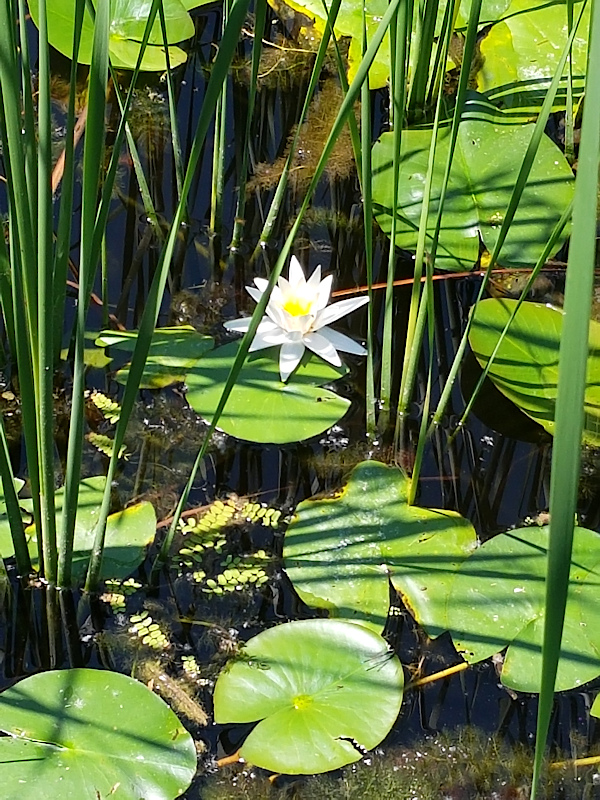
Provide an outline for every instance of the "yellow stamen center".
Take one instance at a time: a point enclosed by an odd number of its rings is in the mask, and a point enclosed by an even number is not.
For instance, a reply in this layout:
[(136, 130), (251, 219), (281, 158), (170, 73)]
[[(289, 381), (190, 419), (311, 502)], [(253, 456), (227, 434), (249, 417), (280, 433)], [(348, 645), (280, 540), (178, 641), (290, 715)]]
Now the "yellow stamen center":
[(299, 296), (295, 296), (288, 299), (283, 306), (284, 310), (294, 317), (306, 315), (310, 313), (312, 305), (312, 300)]

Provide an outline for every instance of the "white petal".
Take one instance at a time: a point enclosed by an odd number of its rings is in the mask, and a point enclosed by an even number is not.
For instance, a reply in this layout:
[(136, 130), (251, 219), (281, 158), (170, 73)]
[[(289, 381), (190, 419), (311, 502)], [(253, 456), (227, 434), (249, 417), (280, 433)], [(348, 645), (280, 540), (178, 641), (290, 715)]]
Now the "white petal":
[(296, 287), (299, 285), (304, 285), (306, 282), (304, 272), (300, 263), (296, 257), (292, 255), (289, 270), (289, 283), (292, 287)]
[(271, 299), (268, 304), (266, 309), (266, 313), (280, 328), (287, 329), (286, 313), (282, 309), (281, 305), (275, 302)]
[[(265, 292), (268, 285), (268, 280), (263, 278), (256, 277), (254, 280), (255, 285), (256, 285), (261, 293)], [(247, 289), (249, 288), (248, 286)]]
[(261, 334), (272, 333), (282, 329), (276, 323), (272, 321), (269, 317), (265, 316), (260, 322), (257, 329), (257, 334)]
[(257, 333), (249, 348), (249, 352), (254, 352), (258, 350), (278, 345), (283, 345), (288, 341), (286, 332), (278, 328), (274, 330), (262, 333)]
[(279, 290), (281, 298), (287, 297), (292, 291), (289, 281), (282, 276), (280, 276), (277, 283), (277, 287)]
[(341, 366), (341, 360), (333, 344), (324, 336), (319, 333), (313, 333), (304, 337), (304, 342), (307, 347), (323, 359), (336, 366)]
[(305, 348), (303, 340), (292, 342), (286, 342), (281, 346), (279, 363), (280, 367), (280, 374), (282, 382), (285, 382), (301, 361)]
[(348, 336), (333, 329), (328, 327), (325, 327), (320, 329), (319, 333), (331, 343), (337, 350), (362, 356), (367, 355), (367, 351), (364, 347)]
[(315, 311), (320, 311), (325, 308), (328, 302), (331, 291), (333, 276), (328, 274), (321, 282), (316, 292), (316, 296)]
[(368, 297), (362, 297), (358, 298), (353, 298), (340, 301), (331, 305), (319, 312), (315, 321), (313, 328), (317, 329), (329, 324), (362, 306), (368, 302)]
[(318, 265), (313, 272), (307, 281), (307, 287), (316, 292), (321, 282), (321, 267), (322, 266)]
[(246, 317), (228, 321), (224, 323), (224, 326), (227, 330), (235, 332), (240, 332), (244, 333), (248, 330), (250, 322), (250, 317)]
[(313, 329), (314, 316), (311, 314), (301, 315), (292, 315), (283, 309), (282, 314), (284, 321), (281, 327), (291, 332), (298, 332), (302, 335), (308, 334)]
[(246, 289), (249, 294), (255, 302), (259, 302), (263, 295), (263, 291), (247, 285)]

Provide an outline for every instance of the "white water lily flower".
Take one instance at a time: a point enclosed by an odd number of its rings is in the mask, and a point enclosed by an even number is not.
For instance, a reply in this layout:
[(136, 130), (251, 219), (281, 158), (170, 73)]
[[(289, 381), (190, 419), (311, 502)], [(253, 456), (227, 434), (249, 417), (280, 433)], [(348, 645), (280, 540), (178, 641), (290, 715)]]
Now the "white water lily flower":
[[(266, 314), (260, 322), (254, 339), (249, 349), (254, 351), (281, 344), (279, 364), (281, 379), (284, 383), (299, 364), (306, 347), (336, 367), (342, 364), (337, 350), (358, 355), (366, 355), (367, 351), (351, 338), (328, 327), (333, 322), (368, 302), (368, 297), (348, 299), (327, 306), (331, 290), (332, 276), (328, 276), (321, 280), (321, 267), (317, 266), (307, 281), (297, 257), (291, 257), (288, 279), (281, 277), (273, 288), (266, 310)], [(255, 277), (254, 282), (257, 288), (249, 286), (245, 288), (257, 303), (267, 288), (268, 280)], [(227, 330), (244, 333), (249, 329), (250, 318), (242, 318), (224, 323)]]

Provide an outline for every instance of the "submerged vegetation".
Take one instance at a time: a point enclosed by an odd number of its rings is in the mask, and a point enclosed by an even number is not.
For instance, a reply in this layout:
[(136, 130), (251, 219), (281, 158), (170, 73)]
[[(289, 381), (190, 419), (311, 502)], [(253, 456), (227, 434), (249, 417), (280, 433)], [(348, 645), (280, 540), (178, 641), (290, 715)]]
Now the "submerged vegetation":
[[(1, 169), (0, 304), (3, 324), (0, 435), (0, 591), (3, 601), (4, 692), (0, 693), (0, 752), (9, 797), (145, 798), (370, 797), (460, 798), (592, 797), (598, 778), (600, 628), (598, 321), (593, 321), (600, 135), (600, 6), (592, 1), (370, 0), (360, 9), (352, 0), (226, 0), (220, 5), (191, 0), (0, 0)], [(568, 266), (550, 260), (568, 245)]]

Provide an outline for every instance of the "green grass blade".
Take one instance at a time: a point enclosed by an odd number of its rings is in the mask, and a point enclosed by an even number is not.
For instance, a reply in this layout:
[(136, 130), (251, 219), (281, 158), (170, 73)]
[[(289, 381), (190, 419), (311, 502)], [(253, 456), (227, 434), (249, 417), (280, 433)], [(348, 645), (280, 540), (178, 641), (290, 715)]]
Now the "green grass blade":
[(560, 650), (568, 587), (580, 465), (588, 352), (589, 321), (593, 291), (596, 244), (598, 177), (600, 162), (600, 3), (592, 2), (590, 21), (590, 41), (585, 100), (574, 201), (573, 222), (566, 281), (563, 324), (559, 357), (559, 373), (555, 420), (556, 426), (553, 446), (550, 497), (550, 521), (544, 629), (542, 679), (539, 700), (532, 800), (536, 797), (541, 775), (543, 757), (552, 708), (556, 673)]

